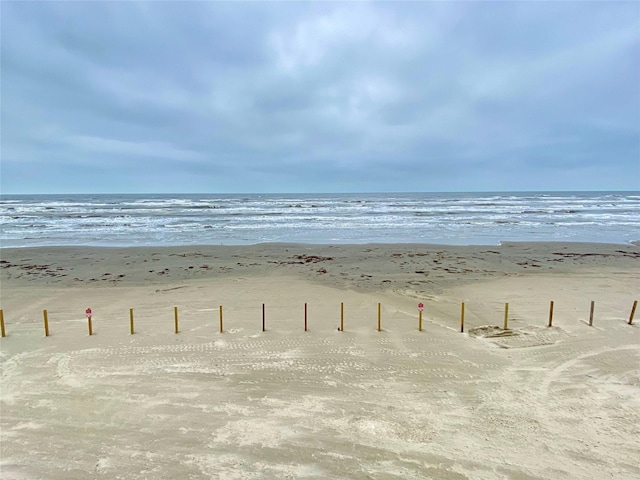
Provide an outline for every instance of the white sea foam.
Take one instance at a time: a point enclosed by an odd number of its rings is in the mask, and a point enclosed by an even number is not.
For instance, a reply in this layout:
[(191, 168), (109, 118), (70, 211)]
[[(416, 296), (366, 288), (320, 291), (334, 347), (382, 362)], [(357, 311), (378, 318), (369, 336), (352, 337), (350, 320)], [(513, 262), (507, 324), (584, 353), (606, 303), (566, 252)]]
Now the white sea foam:
[(454, 244), (497, 244), (502, 241), (582, 241), (626, 243), (640, 239), (640, 197), (637, 192), (580, 192), (508, 193), (325, 194), (257, 195), (42, 195), (4, 196), (0, 199), (1, 245), (5, 247), (41, 245), (124, 245), (241, 244), (268, 242), (338, 243), (415, 242)]

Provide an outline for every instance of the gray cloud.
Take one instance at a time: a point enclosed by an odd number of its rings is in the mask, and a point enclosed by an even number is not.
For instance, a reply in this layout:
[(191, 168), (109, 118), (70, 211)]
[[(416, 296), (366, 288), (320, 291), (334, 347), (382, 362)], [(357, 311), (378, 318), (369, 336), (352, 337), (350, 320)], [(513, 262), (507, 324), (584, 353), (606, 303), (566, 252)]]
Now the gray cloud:
[(368, 191), (585, 189), (636, 189), (640, 188), (640, 6), (635, 2), (376, 2), (372, 3), (170, 2), (2, 2), (2, 78), (2, 192), (77, 191), (147, 191)]

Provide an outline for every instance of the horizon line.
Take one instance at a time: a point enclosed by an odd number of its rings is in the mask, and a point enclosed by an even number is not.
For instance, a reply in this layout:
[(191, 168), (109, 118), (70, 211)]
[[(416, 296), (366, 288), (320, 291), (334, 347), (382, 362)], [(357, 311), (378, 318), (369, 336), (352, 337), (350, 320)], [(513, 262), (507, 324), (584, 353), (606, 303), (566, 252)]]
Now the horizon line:
[(116, 192), (41, 192), (35, 193), (31, 192), (13, 193), (8, 193), (0, 192), (0, 197), (13, 196), (24, 196), (71, 195), (75, 196), (100, 195), (358, 195), (401, 194), (439, 194), (498, 193), (502, 194), (507, 193), (603, 193), (607, 192), (624, 193), (640, 193), (640, 189), (636, 190), (611, 190), (607, 189), (595, 190), (553, 190), (470, 190), (466, 191), (462, 190), (440, 191), (358, 191), (350, 192), (346, 191), (338, 192), (205, 192)]

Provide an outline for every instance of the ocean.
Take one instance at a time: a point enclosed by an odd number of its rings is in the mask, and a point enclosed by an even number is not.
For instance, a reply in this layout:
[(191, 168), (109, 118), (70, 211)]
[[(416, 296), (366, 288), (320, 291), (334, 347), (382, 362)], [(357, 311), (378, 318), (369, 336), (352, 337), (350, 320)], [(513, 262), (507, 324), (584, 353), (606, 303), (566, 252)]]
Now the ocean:
[(624, 243), (640, 240), (640, 192), (487, 192), (476, 193), (284, 194), (123, 194), (85, 195), (0, 195), (0, 247), (56, 246), (165, 246), (188, 245), (246, 245), (270, 242), (322, 244), (406, 243), (429, 243), (453, 245), (496, 245), (506, 241), (562, 241)]

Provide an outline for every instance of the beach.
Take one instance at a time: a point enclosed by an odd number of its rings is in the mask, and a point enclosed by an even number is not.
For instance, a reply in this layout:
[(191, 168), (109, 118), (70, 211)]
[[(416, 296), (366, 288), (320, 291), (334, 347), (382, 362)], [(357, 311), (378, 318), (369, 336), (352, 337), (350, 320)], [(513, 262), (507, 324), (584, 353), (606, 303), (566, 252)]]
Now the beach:
[[(0, 252), (0, 307), (3, 311), (6, 335), (1, 341), (2, 383), (0, 394), (0, 476), (4, 479), (207, 479), (547, 479), (640, 478), (640, 432), (640, 310), (629, 325), (632, 306), (640, 297), (640, 245), (626, 244), (541, 242), (504, 242), (500, 245), (463, 246), (397, 243), (348, 245), (276, 243), (234, 246), (1, 248)], [(92, 311), (92, 336), (88, 333), (87, 307)], [(45, 336), (44, 309), (49, 336)]]

